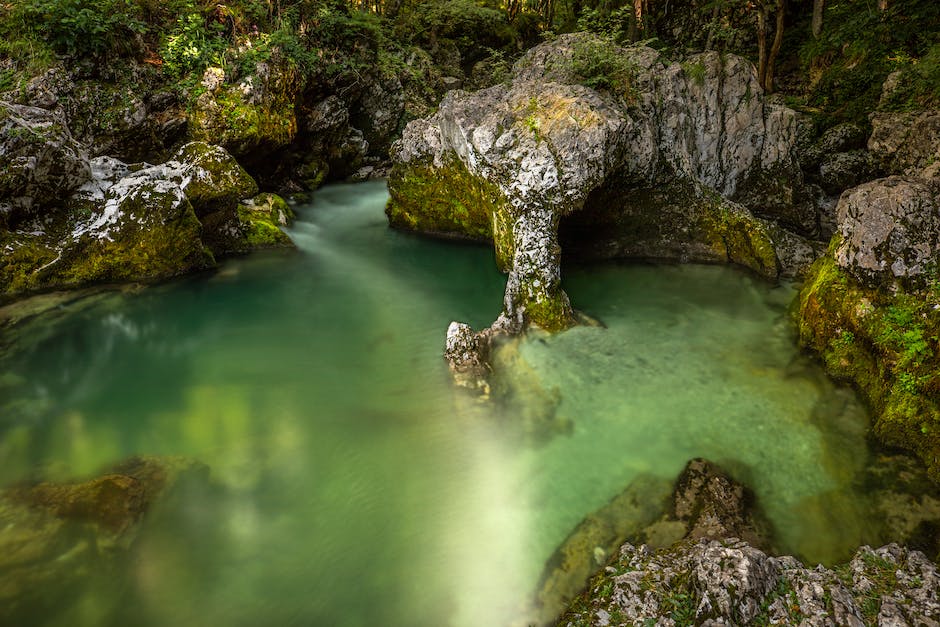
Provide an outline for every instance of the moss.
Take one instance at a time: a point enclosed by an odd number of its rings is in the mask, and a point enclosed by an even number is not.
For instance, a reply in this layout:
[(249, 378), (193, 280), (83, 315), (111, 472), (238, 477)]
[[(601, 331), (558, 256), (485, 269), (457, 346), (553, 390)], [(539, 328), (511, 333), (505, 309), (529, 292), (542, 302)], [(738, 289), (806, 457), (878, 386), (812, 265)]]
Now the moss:
[(547, 331), (554, 332), (565, 330), (576, 325), (577, 321), (568, 299), (564, 292), (560, 289), (549, 295), (544, 295), (538, 298), (528, 298), (525, 302), (525, 314), (528, 321)]
[(762, 276), (773, 279), (779, 276), (779, 268), (774, 244), (765, 225), (749, 214), (719, 200), (708, 204), (708, 211), (703, 215), (702, 223), (709, 238), (714, 243), (720, 245), (729, 261), (750, 268)]
[(233, 208), (239, 200), (258, 194), (258, 186), (254, 180), (231, 155), (217, 146), (201, 142), (192, 142), (187, 144), (174, 154), (173, 159), (191, 167), (193, 174), (185, 187), (185, 193), (196, 212), (197, 216), (203, 216), (218, 210)]
[(497, 247), (499, 263), (504, 270), (508, 268), (512, 247), (506, 240), (511, 238), (508, 203), (497, 186), (471, 174), (462, 163), (455, 159), (441, 167), (434, 167), (429, 164), (404, 166), (396, 165), (389, 178), (390, 197), (385, 210), (391, 226), (404, 230), (483, 241), (494, 241), (494, 228), (500, 235)]
[[(203, 245), (200, 237), (201, 225), (189, 203), (184, 200), (174, 212), (166, 211), (152, 221), (138, 221), (139, 217), (153, 213), (155, 204), (149, 199), (146, 203), (138, 196), (130, 196), (121, 206), (128, 217), (113, 240), (85, 237), (65, 252), (61, 261), (53, 266), (50, 277), (65, 285), (76, 285), (93, 282), (140, 280), (152, 280), (170, 277), (214, 265), (214, 257)], [(162, 210), (172, 206), (176, 200), (171, 194), (160, 200)]]
[(238, 220), (243, 237), (232, 252), (239, 252), (251, 249), (278, 247), (290, 247), (294, 244), (279, 226), (288, 226), (294, 217), (294, 213), (285, 200), (276, 194), (268, 193), (263, 193), (238, 206)]
[(884, 443), (905, 448), (919, 454), (934, 481), (940, 480), (940, 376), (940, 315), (929, 292), (880, 291), (861, 285), (839, 268), (830, 255), (815, 262), (799, 295), (797, 315), (800, 343), (820, 356), (827, 369), (835, 378), (852, 384), (862, 393), (872, 410), (874, 419), (873, 432)]
[(222, 89), (214, 98), (208, 94), (202, 94), (195, 104), (190, 120), (191, 135), (196, 139), (219, 144), (234, 154), (242, 155), (261, 146), (274, 147), (287, 146), (294, 138), (297, 131), (297, 123), (293, 103), (286, 100), (276, 100), (268, 105), (254, 105), (247, 102), (237, 87), (229, 86)]

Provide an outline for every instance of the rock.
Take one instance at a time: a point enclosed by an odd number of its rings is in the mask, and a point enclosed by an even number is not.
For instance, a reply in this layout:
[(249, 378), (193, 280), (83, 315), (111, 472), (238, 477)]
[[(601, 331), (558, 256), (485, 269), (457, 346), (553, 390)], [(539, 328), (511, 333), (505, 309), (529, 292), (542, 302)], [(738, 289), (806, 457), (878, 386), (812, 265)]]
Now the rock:
[(12, 294), (58, 286), (75, 286), (88, 283), (161, 279), (212, 266), (215, 262), (213, 256), (247, 251), (255, 247), (290, 246), (290, 241), (274, 221), (286, 216), (285, 207), (269, 199), (255, 210), (240, 207), (239, 200), (257, 194), (257, 184), (224, 149), (195, 141), (181, 147), (170, 160), (160, 165), (128, 164), (109, 157), (99, 157), (85, 163), (93, 176), (46, 220), (30, 222), (0, 238), (5, 253), (0, 259), (0, 284), (4, 292)]
[(940, 253), (940, 204), (935, 187), (922, 180), (893, 176), (861, 185), (843, 194), (837, 208), (840, 241), (835, 253), (836, 263), (864, 284), (877, 285), (896, 280), (909, 283), (922, 282)]
[(489, 340), (487, 336), (476, 334), (469, 325), (452, 321), (447, 330), (444, 353), (444, 357), (448, 364), (458, 386), (467, 388), (488, 395), (489, 389), (488, 377), (490, 373), (489, 358)]
[(216, 68), (209, 68), (203, 78), (204, 84), (213, 87), (200, 94), (192, 104), (192, 112), (189, 117), (191, 138), (220, 145), (247, 165), (250, 170), (258, 169), (266, 171), (277, 165), (267, 162), (272, 154), (287, 147), (296, 137), (298, 126), (295, 110), (299, 89), (299, 74), (289, 63), (276, 54), (269, 61), (256, 63), (252, 72), (236, 84), (225, 83)]
[(166, 164), (167, 169), (177, 169), (178, 173), (169, 174), (172, 178), (179, 178), (184, 192), (191, 203), (198, 217), (222, 210), (233, 210), (239, 201), (257, 194), (258, 188), (256, 183), (231, 155), (221, 147), (199, 142), (191, 142), (178, 149)]
[(823, 158), (820, 168), (820, 183), (824, 190), (831, 194), (837, 194), (872, 178), (875, 172), (869, 153), (863, 150), (854, 150), (849, 152), (838, 152), (829, 154)]
[(0, 225), (14, 225), (42, 208), (58, 202), (92, 177), (85, 150), (73, 138), (61, 113), (38, 108), (0, 102)]
[(765, 624), (810, 625), (933, 624), (940, 616), (940, 604), (936, 603), (940, 582), (936, 566), (918, 552), (891, 545), (874, 550), (861, 547), (849, 564), (831, 570), (824, 567), (808, 568), (792, 557), (772, 557), (740, 540), (703, 540), (697, 543), (683, 542), (667, 551), (652, 553), (647, 547), (624, 544), (609, 568), (592, 581), (589, 589), (571, 604), (557, 625), (602, 625), (602, 616), (618, 617), (616, 624), (691, 624), (716, 625)]
[(688, 530), (685, 537), (696, 540), (704, 538), (711, 539), (720, 539), (732, 537), (743, 538), (756, 545), (764, 544), (766, 540), (759, 531), (753, 515), (754, 496), (746, 487), (729, 477), (716, 465), (704, 459), (698, 458), (690, 461), (677, 479), (673, 495), (673, 517), (686, 525)]
[[(765, 104), (752, 65), (742, 58), (714, 53), (695, 54), (686, 64), (668, 64), (654, 50), (641, 46), (611, 51), (631, 64), (632, 80), (618, 89), (595, 90), (584, 85), (574, 57), (607, 45), (584, 35), (567, 35), (533, 49), (516, 64), (512, 81), (473, 93), (450, 91), (433, 116), (411, 122), (392, 151), (395, 165), (390, 176), (389, 220), (399, 228), (490, 240), (494, 243), (498, 265), (509, 274), (500, 329), (521, 329), (530, 323), (552, 331), (574, 325), (573, 310), (560, 286), (559, 224), (577, 214), (608, 209), (597, 198), (682, 189), (682, 199), (697, 197), (708, 211), (683, 220), (685, 243), (671, 252), (676, 259), (695, 249), (711, 260), (733, 260), (776, 278), (778, 270), (773, 244), (750, 210), (791, 222), (807, 220), (787, 213), (803, 195), (802, 177), (795, 154), (796, 116), (787, 108)], [(644, 234), (657, 231), (659, 202), (645, 217)], [(742, 204), (722, 208), (718, 195)], [(810, 215), (812, 224), (798, 225), (815, 230), (816, 215)], [(621, 200), (613, 212), (629, 211)]]
[(547, 624), (560, 612), (567, 603), (583, 589), (584, 582), (603, 567), (627, 537), (638, 533), (658, 517), (666, 507), (670, 483), (657, 477), (643, 475), (637, 478), (621, 493), (604, 506), (588, 516), (575, 528), (547, 561), (538, 585), (535, 603), (538, 615), (537, 624)]
[(243, 242), (241, 250), (245, 251), (262, 248), (294, 248), (293, 241), (280, 229), (290, 225), (295, 214), (285, 200), (279, 196), (269, 193), (264, 193), (242, 202), (238, 209), (238, 217), (243, 235)]
[(364, 139), (371, 151), (377, 154), (386, 153), (399, 130), (399, 126), (404, 114), (405, 98), (402, 83), (397, 77), (385, 78), (375, 76), (368, 79), (352, 122), (355, 127), (361, 130)]
[(824, 155), (832, 153), (846, 152), (861, 149), (865, 147), (868, 135), (864, 128), (856, 124), (850, 122), (846, 122), (832, 127), (823, 134), (818, 143), (819, 149)]
[[(937, 164), (940, 160), (940, 111), (933, 110), (896, 113), (879, 112), (872, 115), (871, 120), (873, 130), (868, 143), (868, 149), (885, 170), (891, 174), (901, 174), (933, 178), (937, 176)], [(924, 174), (929, 167), (930, 174)]]
[(44, 482), (14, 486), (0, 492), (0, 604), (0, 624), (28, 624), (50, 614), (50, 607), (60, 611), (81, 594), (82, 588), (95, 574), (105, 571), (120, 577), (122, 563), (119, 559), (133, 544), (140, 521), (153, 506), (181, 484), (193, 482), (206, 483), (209, 471), (204, 465), (182, 458), (134, 457), (107, 470), (101, 476), (79, 483)]

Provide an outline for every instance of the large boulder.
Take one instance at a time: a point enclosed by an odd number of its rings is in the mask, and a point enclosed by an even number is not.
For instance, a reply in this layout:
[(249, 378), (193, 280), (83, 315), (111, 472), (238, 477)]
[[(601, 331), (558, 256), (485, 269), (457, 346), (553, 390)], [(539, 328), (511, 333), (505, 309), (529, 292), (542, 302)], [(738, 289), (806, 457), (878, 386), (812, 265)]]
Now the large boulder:
[(940, 111), (934, 110), (905, 112), (879, 112), (872, 115), (872, 134), (868, 141), (868, 148), (887, 172), (892, 174), (921, 175), (929, 168), (933, 177), (937, 176), (940, 165)]
[(31, 107), (0, 102), (0, 226), (13, 224), (34, 213), (35, 209), (49, 206), (67, 196), (91, 177), (86, 151), (72, 136), (61, 113)]
[(285, 223), (290, 212), (282, 200), (274, 196), (258, 199), (257, 205), (243, 205), (241, 201), (257, 195), (257, 184), (223, 148), (198, 142), (183, 145), (169, 161), (159, 165), (127, 164), (111, 157), (99, 157), (85, 162), (92, 176), (45, 219), (32, 221), (0, 235), (4, 254), (0, 259), (0, 289), (7, 294), (89, 283), (163, 279), (215, 265), (214, 256), (243, 252), (257, 247), (290, 246), (288, 238), (280, 231), (282, 213)]
[(923, 179), (897, 176), (893, 176), (861, 185), (844, 193), (837, 207), (838, 231), (838, 245), (834, 252), (836, 263), (859, 281), (875, 286), (897, 280), (907, 283), (920, 282), (935, 276), (940, 248), (940, 194), (937, 186)]
[(192, 104), (192, 111), (189, 117), (190, 133), (193, 139), (219, 144), (235, 156), (259, 166), (274, 152), (288, 146), (295, 138), (298, 127), (295, 105), (299, 90), (299, 74), (283, 59), (276, 55), (268, 61), (257, 63), (250, 74), (242, 78), (235, 84), (227, 83), (224, 70), (213, 66), (207, 69), (202, 80), (203, 90)]
[(765, 103), (752, 65), (742, 58), (714, 53), (695, 55), (682, 64), (670, 62), (648, 47), (618, 48), (587, 35), (568, 35), (533, 49), (516, 64), (512, 81), (472, 93), (450, 91), (433, 116), (411, 122), (392, 151), (395, 164), (389, 182), (391, 198), (386, 212), (393, 227), (494, 242), (498, 267), (509, 273), (502, 315), (494, 327), (515, 332), (532, 323), (552, 331), (570, 326), (576, 318), (560, 283), (561, 249), (558, 232), (566, 222), (597, 223), (596, 235), (612, 243), (601, 247), (622, 255), (667, 259), (738, 262), (772, 278), (780, 271), (769, 224), (755, 217), (756, 212), (810, 233), (817, 221), (811, 207), (807, 218), (801, 172), (795, 154), (797, 119), (790, 109)]

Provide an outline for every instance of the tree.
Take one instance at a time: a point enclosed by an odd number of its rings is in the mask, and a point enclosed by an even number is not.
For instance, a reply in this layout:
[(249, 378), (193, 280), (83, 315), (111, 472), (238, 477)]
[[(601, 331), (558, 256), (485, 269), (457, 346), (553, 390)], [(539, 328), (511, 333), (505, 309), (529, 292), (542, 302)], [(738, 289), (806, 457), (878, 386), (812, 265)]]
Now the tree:
[[(783, 42), (784, 22), (786, 0), (761, 0), (757, 6), (758, 54), (758, 81), (768, 94), (774, 91), (773, 83), (775, 68), (775, 62)], [(767, 48), (768, 23), (770, 18), (771, 11), (775, 12), (776, 19), (774, 33), (774, 37), (769, 50)]]
[(813, 9), (811, 25), (811, 31), (814, 38), (818, 39), (821, 34), (823, 22), (823, 13), (825, 0), (814, 0), (813, 5)]

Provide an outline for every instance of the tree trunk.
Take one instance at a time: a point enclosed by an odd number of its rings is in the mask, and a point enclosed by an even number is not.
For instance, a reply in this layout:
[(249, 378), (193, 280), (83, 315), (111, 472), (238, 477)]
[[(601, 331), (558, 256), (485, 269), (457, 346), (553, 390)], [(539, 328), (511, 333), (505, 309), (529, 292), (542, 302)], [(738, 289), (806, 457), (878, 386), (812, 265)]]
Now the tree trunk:
[(714, 38), (720, 16), (721, 3), (716, 2), (714, 6), (709, 27), (707, 39), (705, 46), (705, 50), (712, 50)]
[(768, 9), (762, 3), (758, 7), (758, 30), (758, 82), (763, 88), (767, 67), (767, 43), (766, 41), (767, 29)]
[(764, 88), (766, 93), (773, 93), (774, 89), (773, 85), (775, 61), (779, 53), (783, 41), (784, 21), (786, 0), (777, 0), (776, 13), (776, 24), (774, 40), (767, 60), (765, 77), (764, 78)]
[(638, 32), (642, 32), (644, 29), (643, 20), (644, 16), (643, 5), (643, 0), (633, 0), (634, 10), (634, 19), (636, 23)]
[(825, 0), (814, 0), (811, 27), (812, 34), (814, 38), (818, 39), (821, 34), (823, 22), (823, 13)]

